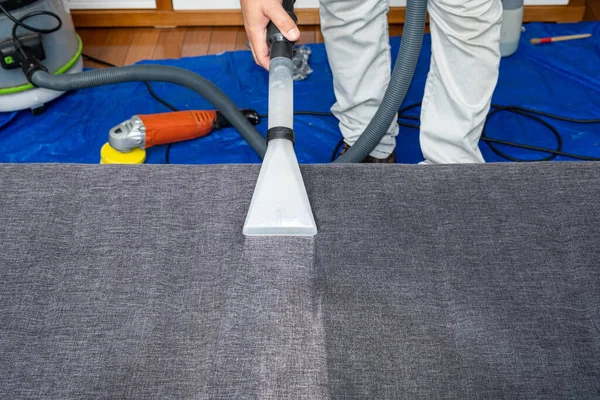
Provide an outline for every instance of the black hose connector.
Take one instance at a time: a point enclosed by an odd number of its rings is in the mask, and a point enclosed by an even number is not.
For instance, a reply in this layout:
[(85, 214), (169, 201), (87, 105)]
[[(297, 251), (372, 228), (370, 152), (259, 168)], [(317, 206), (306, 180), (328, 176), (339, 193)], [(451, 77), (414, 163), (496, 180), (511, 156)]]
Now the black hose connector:
[(29, 82), (32, 83), (32, 78), (34, 73), (41, 71), (48, 72), (48, 70), (36, 56), (34, 55), (33, 50), (25, 46), (21, 46), (16, 49), (15, 55), (15, 60), (20, 66), (24, 74)]
[[(268, 23), (267, 32), (267, 40), (270, 47), (270, 58), (273, 59), (279, 57), (285, 57), (291, 59), (293, 58), (293, 48), (295, 43), (290, 41), (284, 36), (276, 25), (272, 21)], [(298, 19), (294, 11), (294, 6), (295, 0), (283, 0), (282, 5), (284, 9), (296, 24), (298, 23)]]
[[(224, 128), (228, 128), (233, 126), (221, 112), (217, 110), (216, 114), (216, 118), (212, 129), (219, 130)], [(257, 111), (252, 109), (242, 109), (240, 111), (253, 126), (259, 125), (260, 121), (260, 117)]]
[(271, 44), (270, 53), (270, 58), (272, 59), (280, 57), (284, 57), (286, 58), (293, 59), (293, 53), (294, 43), (289, 42), (287, 39), (284, 41), (276, 41)]

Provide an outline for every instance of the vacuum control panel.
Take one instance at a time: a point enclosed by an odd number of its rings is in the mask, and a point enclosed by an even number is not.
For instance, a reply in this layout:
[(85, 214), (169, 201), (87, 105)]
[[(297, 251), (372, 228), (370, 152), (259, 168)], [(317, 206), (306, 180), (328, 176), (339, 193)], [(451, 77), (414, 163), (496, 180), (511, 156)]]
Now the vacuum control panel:
[[(21, 68), (15, 58), (16, 49), (14, 41), (12, 39), (8, 39), (0, 42), (0, 64), (3, 69), (8, 70)], [(45, 53), (42, 42), (41, 35), (36, 33), (19, 35), (18, 38), (22, 45), (30, 49), (36, 57), (42, 62), (45, 58)]]

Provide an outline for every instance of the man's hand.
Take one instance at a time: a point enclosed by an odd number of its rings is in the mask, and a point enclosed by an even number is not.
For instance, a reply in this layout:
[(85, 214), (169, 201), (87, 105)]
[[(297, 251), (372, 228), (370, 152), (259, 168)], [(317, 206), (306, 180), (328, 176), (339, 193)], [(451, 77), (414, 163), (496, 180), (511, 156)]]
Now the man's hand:
[(286, 38), (291, 41), (298, 41), (300, 33), (298, 28), (292, 19), (283, 8), (281, 0), (240, 0), (241, 8), (243, 15), (245, 28), (250, 44), (251, 49), (255, 62), (268, 70), (270, 61), (267, 39), (267, 27), (269, 22), (272, 21)]

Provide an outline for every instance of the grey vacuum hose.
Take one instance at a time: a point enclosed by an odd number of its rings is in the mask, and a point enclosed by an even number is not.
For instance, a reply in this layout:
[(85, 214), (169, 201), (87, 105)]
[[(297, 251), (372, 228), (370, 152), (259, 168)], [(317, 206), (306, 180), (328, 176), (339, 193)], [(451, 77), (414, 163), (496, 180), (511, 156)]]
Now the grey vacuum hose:
[(235, 127), (262, 159), (266, 152), (266, 140), (255, 128), (239, 110), (233, 102), (217, 87), (212, 83), (199, 75), (190, 71), (175, 67), (152, 65), (134, 65), (100, 70), (88, 71), (82, 73), (69, 75), (51, 75), (44, 71), (38, 71), (32, 74), (31, 81), (36, 86), (57, 91), (66, 91), (127, 82), (152, 81), (166, 82), (180, 85), (195, 91), (203, 97), (222, 113), (229, 122)]
[[(66, 91), (119, 83), (146, 81), (159, 81), (177, 84), (195, 91), (207, 100), (224, 115), (227, 120), (234, 126), (253, 149), (263, 158), (266, 152), (266, 139), (248, 121), (231, 100), (217, 87), (209, 81), (190, 71), (175, 67), (152, 65), (135, 65), (130, 66), (91, 71), (70, 75), (51, 75), (44, 71), (35, 71), (31, 76), (31, 82), (36, 86), (58, 91)], [(351, 148), (334, 162), (340, 163), (360, 163), (375, 149), (387, 132), (398, 112), (412, 81), (421, 49), (427, 12), (427, 0), (407, 0), (405, 24), (399, 52), (388, 86), (380, 107), (365, 131)]]
[(376, 148), (389, 129), (401, 106), (412, 81), (421, 49), (426, 20), (427, 6), (427, 0), (407, 0), (405, 23), (400, 48), (389, 84), (379, 109), (365, 131), (349, 149), (334, 162), (339, 163), (360, 163)]

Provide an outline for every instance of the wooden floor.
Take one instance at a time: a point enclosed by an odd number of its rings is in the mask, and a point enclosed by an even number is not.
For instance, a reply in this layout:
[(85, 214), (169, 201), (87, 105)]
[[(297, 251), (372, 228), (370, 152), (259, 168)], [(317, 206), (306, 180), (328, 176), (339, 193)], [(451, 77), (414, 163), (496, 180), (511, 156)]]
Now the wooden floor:
[(587, 0), (586, 3), (586, 12), (584, 16), (584, 19), (590, 21), (595, 20), (593, 21), (600, 20), (600, 0)]
[[(84, 45), (84, 53), (116, 65), (127, 65), (142, 60), (168, 59), (221, 53), (225, 51), (246, 50), (247, 37), (243, 28), (237, 27), (201, 27), (197, 28), (181, 28), (169, 29), (135, 28), (83, 29), (78, 30)], [(322, 43), (323, 39), (319, 27), (302, 27), (301, 32), (300, 44), (313, 43)], [(390, 35), (400, 35), (402, 31), (402, 25), (395, 25), (390, 27)], [(100, 67), (102, 66), (86, 59), (86, 67)]]

